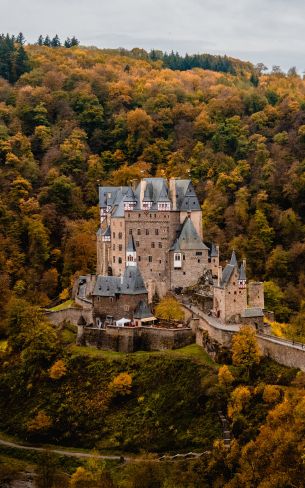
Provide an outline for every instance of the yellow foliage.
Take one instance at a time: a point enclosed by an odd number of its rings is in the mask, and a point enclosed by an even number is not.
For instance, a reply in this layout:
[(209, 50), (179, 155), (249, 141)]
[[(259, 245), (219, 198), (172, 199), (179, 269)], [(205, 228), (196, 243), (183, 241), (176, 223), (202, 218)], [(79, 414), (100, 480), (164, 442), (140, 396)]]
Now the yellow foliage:
[(239, 413), (245, 408), (249, 401), (251, 397), (251, 393), (249, 388), (245, 386), (239, 386), (232, 392), (231, 396), (231, 400), (230, 407), (228, 410), (228, 414), (231, 418), (235, 413)]
[(70, 481), (70, 486), (73, 488), (85, 488), (93, 482), (93, 477), (91, 473), (84, 468), (80, 466), (76, 470), (72, 475)]
[(45, 431), (49, 429), (52, 425), (52, 419), (42, 410), (40, 410), (33, 419), (28, 422), (27, 424), (27, 428), (29, 432), (34, 432)]
[(224, 365), (220, 367), (218, 373), (218, 381), (221, 386), (227, 386), (231, 385), (234, 380), (234, 377), (227, 365)]
[(264, 322), (268, 324), (271, 327), (272, 333), (278, 337), (285, 338), (288, 325), (289, 324), (284, 323), (280, 323), (276, 321), (272, 321), (265, 317), (264, 320)]
[(158, 318), (170, 321), (184, 321), (184, 313), (182, 308), (178, 301), (172, 297), (168, 296), (162, 299), (155, 309), (155, 313)]
[(263, 399), (265, 403), (272, 404), (278, 401), (280, 398), (281, 391), (279, 387), (275, 385), (266, 385), (264, 388), (263, 395)]
[(66, 288), (60, 293), (59, 298), (63, 301), (69, 300), (68, 299), (70, 295), (70, 293), (68, 289), (68, 288)]
[(116, 392), (122, 394), (122, 395), (126, 395), (131, 393), (132, 383), (132, 379), (131, 375), (127, 372), (122, 372), (114, 378), (112, 382), (110, 383), (109, 387)]
[(260, 355), (259, 350), (256, 339), (255, 332), (253, 328), (249, 326), (243, 326), (240, 330), (233, 338), (232, 343), (232, 354), (233, 364), (244, 368), (248, 370), (255, 365), (259, 363), (260, 359)]
[(55, 379), (59, 379), (65, 375), (67, 371), (66, 365), (62, 359), (58, 360), (53, 364), (49, 370), (49, 374), (50, 378)]

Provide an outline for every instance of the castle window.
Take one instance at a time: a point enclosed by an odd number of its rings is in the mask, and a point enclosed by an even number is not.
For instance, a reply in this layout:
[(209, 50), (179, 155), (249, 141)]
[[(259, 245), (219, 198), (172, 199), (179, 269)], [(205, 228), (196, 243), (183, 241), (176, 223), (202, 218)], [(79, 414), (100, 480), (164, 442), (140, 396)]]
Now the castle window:
[(198, 259), (198, 263), (200, 263), (200, 259)]
[(115, 232), (113, 232), (113, 238), (115, 238)]
[(148, 261), (151, 262), (152, 262), (152, 256), (148, 256)]
[(141, 230), (139, 229), (137, 229), (137, 235), (141, 235)]
[(133, 232), (132, 229), (129, 229), (129, 235), (132, 235)]
[(113, 244), (113, 251), (115, 251), (115, 244)]
[(183, 260), (185, 260), (185, 255), (183, 253)]
[(139, 247), (140, 243), (139, 245), (139, 241), (136, 241), (136, 247)]
[(197, 251), (196, 254), (196, 256), (202, 256), (202, 252)]
[(159, 248), (162, 248), (162, 242), (159, 242), (158, 245)]
[(138, 256), (138, 260), (140, 263), (141, 259), (141, 256)]
[(120, 239), (122, 239), (122, 232), (119, 232), (118, 237)]
[(120, 256), (118, 259), (118, 263), (121, 264), (122, 263), (122, 259)]
[(122, 245), (120, 243), (119, 247), (119, 251), (122, 251)]
[(149, 230), (147, 228), (145, 232), (147, 236), (148, 234), (149, 236)]
[(138, 215), (139, 219), (141, 216), (140, 212)]
[(130, 308), (129, 305), (124, 305), (124, 311), (129, 311)]
[(234, 291), (234, 295), (238, 294), (236, 293), (238, 292)]
[(155, 229), (155, 235), (159, 235), (159, 229)]
[(113, 297), (109, 297), (110, 302), (113, 302)]
[(113, 263), (115, 263), (115, 256), (113, 256)]
[(155, 243), (153, 242), (151, 242), (151, 248), (155, 248)]

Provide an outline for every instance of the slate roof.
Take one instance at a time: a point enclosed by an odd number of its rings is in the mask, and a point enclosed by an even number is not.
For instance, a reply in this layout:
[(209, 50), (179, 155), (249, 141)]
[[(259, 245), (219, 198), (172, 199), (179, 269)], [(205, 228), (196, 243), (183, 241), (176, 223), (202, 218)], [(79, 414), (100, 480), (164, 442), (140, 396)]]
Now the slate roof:
[[(137, 203), (135, 210), (140, 209), (140, 192), (141, 184), (140, 182), (134, 193), (131, 187), (124, 186), (122, 187), (99, 187), (99, 205), (102, 209), (108, 206), (112, 207), (113, 216), (118, 217), (124, 216), (124, 208), (123, 201), (132, 201)], [(190, 179), (175, 179), (177, 211), (188, 211), (201, 210), (200, 205), (194, 189)], [(146, 185), (143, 200), (153, 202), (152, 210), (157, 209), (158, 202), (171, 202), (170, 197), (168, 183), (165, 178), (144, 178)]]
[(221, 282), (220, 284), (223, 288), (229, 281), (235, 268), (236, 267), (230, 264), (227, 264), (223, 270)]
[(190, 179), (184, 180), (176, 180), (175, 182), (176, 190), (176, 194), (177, 210), (184, 211), (201, 210), (201, 208), (196, 194)]
[(136, 249), (133, 236), (131, 235), (129, 235), (127, 248), (127, 252), (136, 252)]
[(211, 246), (210, 253), (210, 257), (218, 257), (218, 253), (216, 247), (214, 243), (212, 243)]
[(105, 208), (108, 206), (106, 205), (112, 206), (116, 203), (117, 205), (119, 202), (127, 192), (129, 189), (129, 187), (125, 186), (121, 187), (99, 187), (99, 204), (100, 208)]
[(195, 228), (191, 218), (186, 217), (182, 226), (179, 237), (176, 240), (171, 249), (175, 251), (180, 250), (208, 250), (208, 248), (202, 241)]
[(124, 273), (123, 277), (111, 276), (106, 276), (98, 275), (97, 278), (93, 293), (93, 296), (106, 296), (113, 297), (118, 294), (125, 294), (129, 295), (146, 294), (147, 292), (141, 273), (137, 266), (127, 266)]
[(236, 255), (234, 249), (232, 252), (230, 263), (230, 265), (234, 266), (238, 266)]
[(241, 314), (241, 317), (246, 318), (263, 317), (264, 315), (264, 314), (261, 308), (255, 307), (251, 308), (248, 308), (244, 310)]
[(149, 306), (146, 301), (141, 300), (137, 306), (137, 307), (134, 313), (134, 318), (137, 319), (152, 318), (153, 316)]
[(239, 280), (246, 281), (246, 271), (243, 264), (241, 264), (239, 271)]

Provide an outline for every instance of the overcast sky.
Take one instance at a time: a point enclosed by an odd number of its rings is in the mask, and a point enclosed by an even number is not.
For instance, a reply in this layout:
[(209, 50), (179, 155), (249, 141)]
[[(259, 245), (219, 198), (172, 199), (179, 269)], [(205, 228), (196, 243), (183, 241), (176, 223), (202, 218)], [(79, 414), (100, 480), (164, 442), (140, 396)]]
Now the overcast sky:
[(284, 70), (294, 65), (301, 71), (305, 70), (305, 0), (299, 0), (14, 0), (0, 0), (0, 32), (17, 33), (22, 30), (28, 42), (35, 42), (40, 33), (53, 35), (57, 32), (61, 38), (75, 34), (84, 45), (94, 45), (100, 47), (142, 47), (146, 49), (156, 48), (169, 51), (173, 49), (183, 53), (205, 52), (226, 54), (255, 62), (264, 62), (267, 66), (280, 65)]

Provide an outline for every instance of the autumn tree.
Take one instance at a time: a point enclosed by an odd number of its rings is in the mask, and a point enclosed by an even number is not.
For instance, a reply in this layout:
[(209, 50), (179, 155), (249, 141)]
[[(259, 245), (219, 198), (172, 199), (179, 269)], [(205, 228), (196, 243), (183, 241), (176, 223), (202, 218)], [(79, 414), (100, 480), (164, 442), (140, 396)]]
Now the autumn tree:
[(233, 336), (232, 343), (232, 356), (233, 364), (239, 367), (246, 372), (248, 377), (254, 367), (258, 365), (260, 361), (260, 354), (256, 339), (255, 331), (252, 327), (248, 326), (243, 326), (238, 333)]
[(161, 300), (159, 304), (155, 307), (155, 313), (158, 318), (169, 321), (184, 321), (184, 313), (182, 308), (178, 301), (173, 297), (167, 296)]

